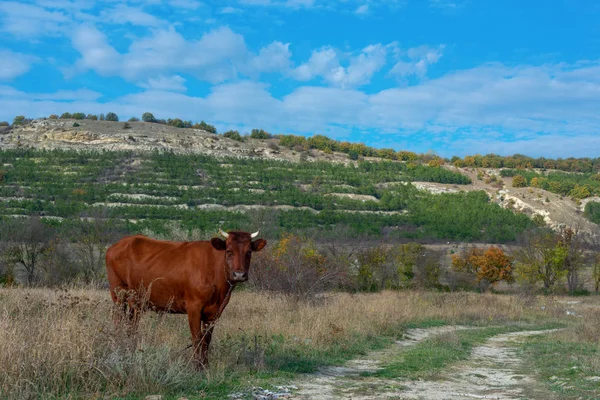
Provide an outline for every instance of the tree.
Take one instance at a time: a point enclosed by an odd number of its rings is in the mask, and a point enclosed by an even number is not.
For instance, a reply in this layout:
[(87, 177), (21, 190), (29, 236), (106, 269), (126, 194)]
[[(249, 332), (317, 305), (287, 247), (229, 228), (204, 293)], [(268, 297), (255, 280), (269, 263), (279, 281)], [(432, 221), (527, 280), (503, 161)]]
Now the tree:
[(5, 262), (11, 265), (22, 267), (24, 270), (27, 284), (30, 286), (34, 284), (37, 277), (38, 271), (44, 259), (51, 252), (50, 243), (52, 236), (52, 229), (47, 226), (38, 217), (34, 217), (23, 220), (13, 220), (6, 223), (7, 232), (11, 232), (11, 241), (6, 247), (3, 253)]
[(567, 273), (564, 268), (565, 260), (568, 255), (568, 250), (560, 240), (555, 233), (547, 229), (541, 229), (539, 230), (526, 232), (523, 236), (521, 246), (513, 253), (516, 261), (516, 274), (519, 281), (532, 285), (542, 281), (545, 290), (552, 291), (555, 285), (563, 279)]
[(93, 114), (88, 114), (86, 117), (86, 119), (91, 120), (98, 120), (98, 116), (97, 116)]
[(582, 238), (577, 229), (567, 227), (561, 229), (558, 235), (560, 244), (566, 251), (566, 255), (564, 259), (563, 266), (566, 275), (568, 288), (570, 294), (573, 295), (580, 285), (580, 272), (585, 264), (585, 258), (583, 248), (584, 244)]
[(595, 294), (599, 294), (600, 284), (600, 253), (597, 253), (594, 258), (592, 266), (592, 277), (594, 284)]
[(128, 122), (137, 122), (140, 120), (136, 117), (133, 117), (129, 118)]
[(207, 122), (202, 121), (199, 123), (197, 123), (192, 126), (193, 129), (198, 129), (202, 130), (215, 134), (217, 133), (217, 129), (212, 125), (205, 123)]
[(17, 115), (19, 116), (15, 116), (13, 120), (13, 125), (21, 125), (25, 123), (26, 119), (26, 117), (22, 115)]
[(75, 259), (79, 262), (85, 282), (89, 282), (95, 278), (99, 277), (104, 271), (105, 254), (108, 247), (119, 238), (120, 233), (106, 211), (100, 211), (89, 215), (85, 214), (82, 221), (78, 221), (65, 229), (67, 237), (72, 244)]
[(482, 291), (485, 287), (489, 285), (493, 286), (502, 281), (509, 283), (514, 283), (513, 270), (513, 260), (511, 256), (506, 255), (502, 249), (492, 246), (485, 250), (480, 248), (474, 247), (460, 255), (456, 254), (452, 255), (452, 266), (454, 270), (467, 273), (474, 276), (477, 283)]
[(60, 119), (71, 119), (72, 117), (72, 115), (70, 113), (66, 112), (62, 114), (61, 113)]
[(239, 133), (237, 130), (231, 130), (224, 133), (223, 136), (231, 139), (234, 140), (242, 142), (244, 139)]
[(112, 112), (110, 112), (106, 114), (105, 120), (107, 121), (118, 122), (119, 120), (118, 115)]
[(102, 121), (106, 120), (105, 119), (105, 116), (102, 112), (99, 116), (99, 120)]
[(525, 187), (527, 186), (527, 182), (523, 176), (519, 175), (515, 175), (513, 178), (512, 182), (512, 186), (515, 187)]
[(272, 136), (268, 133), (261, 129), (252, 129), (250, 136), (251, 138), (256, 139), (260, 139), (262, 140), (271, 138)]
[(59, 118), (57, 114), (51, 114), (48, 118), (52, 120), (55, 120)]
[(184, 127), (184, 123), (181, 119), (177, 118), (173, 119), (168, 119), (167, 121), (168, 125), (174, 126), (175, 127), (182, 128)]
[(72, 114), (72, 118), (77, 120), (81, 120), (85, 119), (86, 116), (85, 113), (79, 112), (77, 112)]
[(156, 121), (156, 119), (153, 114), (149, 112), (146, 112), (142, 114), (142, 121), (150, 123), (155, 123)]

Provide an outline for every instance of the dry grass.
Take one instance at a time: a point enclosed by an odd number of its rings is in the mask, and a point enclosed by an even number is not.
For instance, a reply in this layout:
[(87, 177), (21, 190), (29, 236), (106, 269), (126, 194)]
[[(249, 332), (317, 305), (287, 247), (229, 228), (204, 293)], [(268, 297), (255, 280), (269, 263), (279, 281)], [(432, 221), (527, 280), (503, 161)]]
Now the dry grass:
[(301, 363), (306, 360), (323, 363), (341, 351), (346, 358), (368, 349), (373, 338), (392, 337), (401, 334), (403, 326), (435, 320), (465, 323), (533, 322), (552, 318), (556, 307), (541, 309), (537, 300), (527, 302), (514, 296), (467, 293), (442, 293), (407, 291), (370, 294), (331, 294), (312, 302), (302, 302), (279, 295), (237, 291), (216, 328), (216, 335), (211, 346), (211, 369), (207, 376), (194, 372), (190, 364), (189, 334), (186, 316), (149, 313), (143, 316), (137, 343), (128, 341), (114, 329), (111, 315), (112, 305), (107, 291), (88, 289), (57, 290), (0, 288), (0, 398), (63, 398), (70, 394), (77, 398), (109, 398), (131, 394), (165, 393), (193, 395), (214, 390), (232, 390), (232, 385), (246, 384), (251, 372), (259, 370), (273, 371), (282, 369), (294, 370), (293, 362)]

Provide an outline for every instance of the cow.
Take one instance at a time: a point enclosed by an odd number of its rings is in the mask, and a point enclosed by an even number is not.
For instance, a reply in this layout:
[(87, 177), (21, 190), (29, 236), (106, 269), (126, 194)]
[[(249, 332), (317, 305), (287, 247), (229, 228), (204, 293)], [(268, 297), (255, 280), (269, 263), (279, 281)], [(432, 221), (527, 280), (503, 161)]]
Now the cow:
[[(141, 307), (144, 303), (154, 310), (187, 315), (192, 338), (193, 354), (193, 364), (198, 369), (208, 368), (208, 349), (211, 341), (214, 325), (228, 303), (233, 290), (238, 283), (247, 281), (252, 252), (261, 251), (268, 244), (265, 239), (252, 240), (258, 236), (259, 232), (251, 233), (240, 231), (225, 232), (219, 229), (220, 234), (226, 239), (215, 237), (208, 241), (177, 242), (156, 240), (140, 235), (124, 237), (106, 251), (106, 265), (111, 299), (125, 313), (130, 332), (135, 330), (139, 321)], [(126, 299), (122, 294), (129, 294)]]

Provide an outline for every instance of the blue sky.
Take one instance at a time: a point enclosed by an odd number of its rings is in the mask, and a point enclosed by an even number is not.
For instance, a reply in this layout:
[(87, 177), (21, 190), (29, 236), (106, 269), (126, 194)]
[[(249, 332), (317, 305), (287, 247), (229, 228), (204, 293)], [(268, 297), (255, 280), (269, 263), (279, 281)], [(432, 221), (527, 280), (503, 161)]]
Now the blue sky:
[(232, 0), (226, 1), (168, 0), (128, 1), (98, 0), (0, 1), (0, 120), (11, 120), (16, 115), (39, 117), (66, 111), (92, 113), (115, 111), (123, 120), (150, 110), (156, 117), (204, 120), (223, 130), (262, 128), (272, 133), (323, 134), (342, 140), (360, 141), (369, 145), (421, 152), (433, 151), (442, 156), (495, 153), (553, 157), (600, 157), (600, 6), (593, 1), (393, 0)]

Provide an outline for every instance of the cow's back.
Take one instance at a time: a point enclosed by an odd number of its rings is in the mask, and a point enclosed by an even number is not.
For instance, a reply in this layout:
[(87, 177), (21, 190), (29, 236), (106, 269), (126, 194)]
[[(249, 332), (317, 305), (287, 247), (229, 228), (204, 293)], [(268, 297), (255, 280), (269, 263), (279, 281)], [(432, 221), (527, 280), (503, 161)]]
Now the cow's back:
[(123, 238), (108, 249), (106, 255), (106, 262), (109, 281), (111, 288), (120, 286), (124, 289), (138, 290), (142, 287), (149, 290), (149, 300), (155, 307), (164, 308), (171, 302), (170, 308), (177, 312), (185, 312), (185, 299), (191, 296), (193, 289), (213, 279), (214, 255), (210, 242), (175, 242), (155, 240), (139, 235)]

